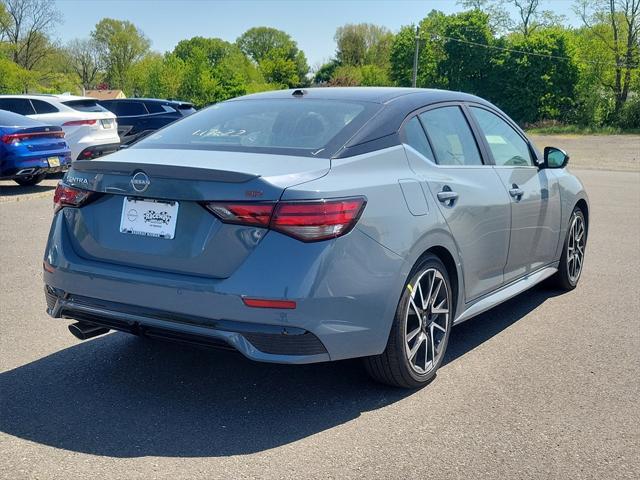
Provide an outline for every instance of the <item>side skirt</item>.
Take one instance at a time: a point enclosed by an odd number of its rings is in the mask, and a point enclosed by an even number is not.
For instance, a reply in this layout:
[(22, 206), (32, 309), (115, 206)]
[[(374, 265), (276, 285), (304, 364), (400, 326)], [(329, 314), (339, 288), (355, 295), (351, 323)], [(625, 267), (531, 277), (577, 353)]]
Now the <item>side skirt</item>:
[(477, 301), (463, 311), (455, 320), (454, 325), (461, 323), (474, 317), (500, 304), (529, 289), (557, 272), (558, 268), (550, 266), (529, 274)]

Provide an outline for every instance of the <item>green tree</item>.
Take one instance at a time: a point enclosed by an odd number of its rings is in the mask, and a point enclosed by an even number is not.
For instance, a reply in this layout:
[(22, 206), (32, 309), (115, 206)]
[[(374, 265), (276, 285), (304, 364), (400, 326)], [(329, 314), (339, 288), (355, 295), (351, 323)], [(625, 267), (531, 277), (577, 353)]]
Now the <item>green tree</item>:
[(393, 36), (390, 30), (385, 27), (367, 23), (349, 24), (337, 28), (334, 38), (337, 45), (336, 59), (340, 64), (345, 65), (363, 66), (364, 65), (375, 65), (384, 69), (388, 68)]
[(331, 77), (329, 84), (332, 86), (358, 86), (362, 85), (362, 73), (359, 67), (351, 65), (343, 65), (336, 68)]
[(491, 62), (494, 51), (489, 47), (493, 46), (494, 39), (487, 14), (478, 10), (474, 10), (448, 16), (444, 25), (442, 39), (444, 43), (444, 57), (438, 62), (437, 67), (438, 76), (446, 87), (452, 90), (456, 90), (483, 95), (486, 90), (488, 71), (487, 65)]
[(97, 43), (92, 39), (78, 39), (70, 41), (65, 50), (66, 54), (64, 60), (69, 70), (77, 75), (80, 81), (82, 88), (89, 89), (95, 85), (101, 66), (100, 52)]
[(526, 37), (522, 34), (512, 35), (501, 45), (508, 49), (492, 60), (492, 73), (487, 83), (493, 86), (486, 96), (520, 123), (531, 123), (549, 119), (566, 120), (574, 107), (579, 70), (570, 57), (569, 44), (566, 33), (559, 28), (540, 28)]
[(320, 85), (329, 83), (334, 72), (339, 65), (338, 60), (333, 59), (321, 65), (316, 71), (314, 75), (313, 83)]
[(246, 31), (235, 41), (240, 50), (256, 63), (262, 72), (266, 81), (270, 83), (280, 84), (293, 87), (307, 84), (306, 76), (309, 71), (307, 60), (303, 52), (299, 50), (297, 44), (286, 32), (268, 27), (255, 27)]
[(21, 67), (30, 70), (35, 69), (42, 60), (51, 52), (52, 48), (49, 36), (54, 28), (61, 20), (61, 16), (52, 0), (4, 0), (0, 5), (0, 38), (5, 37), (10, 46), (12, 60)]
[(131, 22), (105, 18), (96, 24), (91, 36), (96, 43), (106, 70), (106, 79), (111, 88), (116, 88), (128, 90), (128, 81), (130, 70), (134, 64), (142, 59), (149, 52), (150, 42), (144, 34)]
[[(444, 60), (446, 55), (442, 36), (445, 32), (445, 28), (448, 22), (448, 17), (440, 11), (433, 10), (419, 23), (419, 39), (420, 45), (418, 61), (417, 87), (431, 87), (442, 88), (446, 87), (446, 80), (440, 76), (438, 65)], [(415, 25), (402, 27), (395, 36), (391, 46), (390, 75), (391, 80), (399, 86), (411, 87), (414, 52), (415, 48)]]
[(610, 52), (610, 63), (614, 66), (612, 79), (603, 81), (603, 86), (613, 92), (615, 102), (613, 115), (618, 116), (623, 108), (635, 79), (640, 62), (640, 0), (610, 0), (606, 1), (586, 0), (579, 0), (576, 10), (580, 15), (586, 28), (590, 30)]

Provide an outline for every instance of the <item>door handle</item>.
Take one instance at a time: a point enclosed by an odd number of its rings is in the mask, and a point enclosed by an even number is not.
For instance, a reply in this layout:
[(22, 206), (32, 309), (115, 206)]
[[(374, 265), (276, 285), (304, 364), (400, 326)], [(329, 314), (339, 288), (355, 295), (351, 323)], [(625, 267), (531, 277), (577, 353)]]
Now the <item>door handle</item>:
[(446, 204), (450, 206), (458, 199), (458, 193), (451, 190), (449, 186), (444, 186), (442, 191), (437, 193), (437, 197), (440, 202)]
[(510, 195), (517, 200), (518, 200), (524, 195), (524, 191), (518, 187), (518, 185), (514, 183), (509, 191)]

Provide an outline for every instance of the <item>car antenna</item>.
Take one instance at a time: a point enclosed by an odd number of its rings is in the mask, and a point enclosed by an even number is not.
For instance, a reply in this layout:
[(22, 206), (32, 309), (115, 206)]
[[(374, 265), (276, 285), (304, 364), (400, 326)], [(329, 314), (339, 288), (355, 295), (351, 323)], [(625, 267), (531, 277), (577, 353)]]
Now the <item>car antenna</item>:
[(297, 89), (293, 91), (292, 96), (297, 97), (302, 97), (308, 93), (306, 90), (302, 89)]

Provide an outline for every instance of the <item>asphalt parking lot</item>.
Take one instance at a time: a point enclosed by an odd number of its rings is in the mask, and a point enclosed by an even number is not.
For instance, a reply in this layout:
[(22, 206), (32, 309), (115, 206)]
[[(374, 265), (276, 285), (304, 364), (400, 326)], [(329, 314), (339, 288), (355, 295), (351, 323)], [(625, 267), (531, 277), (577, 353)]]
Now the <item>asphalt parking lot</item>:
[[(0, 210), (0, 477), (10, 479), (137, 478), (489, 478), (636, 479), (640, 477), (640, 204), (640, 138), (607, 137), (591, 144), (580, 138), (574, 143), (596, 159), (588, 162), (569, 147), (575, 171), (586, 184), (591, 204), (591, 221), (585, 269), (578, 289), (565, 294), (540, 286), (454, 329), (445, 362), (433, 384), (412, 393), (379, 386), (369, 381), (357, 361), (301, 366), (284, 366), (253, 363), (236, 354), (143, 340), (116, 332), (80, 343), (66, 330), (67, 322), (47, 317), (41, 283), (41, 260), (51, 217), (52, 180), (30, 192), (16, 192), (3, 181)], [(609, 165), (596, 152), (617, 146), (630, 153), (625, 163), (617, 153)]]

